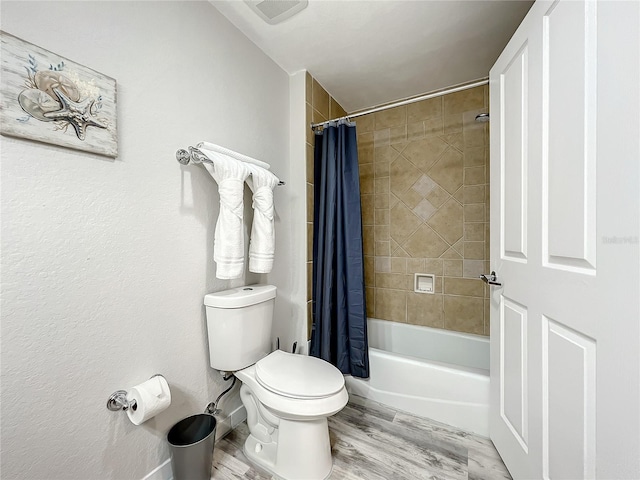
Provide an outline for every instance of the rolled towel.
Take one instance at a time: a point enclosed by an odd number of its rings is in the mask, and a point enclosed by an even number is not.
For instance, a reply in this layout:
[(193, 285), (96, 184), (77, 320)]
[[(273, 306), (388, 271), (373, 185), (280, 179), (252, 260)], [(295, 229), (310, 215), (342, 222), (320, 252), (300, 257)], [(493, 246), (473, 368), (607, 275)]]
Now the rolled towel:
[(246, 181), (253, 193), (253, 202), (252, 206), (254, 210), (253, 223), (251, 233), (249, 251), (249, 271), (256, 273), (268, 273), (272, 270), (275, 252), (275, 232), (273, 192), (274, 187), (278, 185), (279, 179), (271, 172), (250, 164), (251, 177)]
[(238, 161), (226, 155), (217, 152), (205, 151), (204, 153), (214, 162), (213, 164), (203, 163), (207, 170), (218, 184), (220, 200), (220, 209), (215, 229), (214, 240), (214, 260), (217, 264), (216, 277), (220, 279), (233, 279), (242, 277), (244, 270), (244, 243), (243, 220), (243, 201), (244, 183), (250, 173), (247, 164)]
[(253, 158), (239, 153), (221, 146), (208, 142), (203, 142), (197, 143), (197, 147), (201, 150), (207, 150), (213, 152), (220, 153), (237, 160), (259, 166), (264, 169), (269, 170), (271, 166), (267, 163)]

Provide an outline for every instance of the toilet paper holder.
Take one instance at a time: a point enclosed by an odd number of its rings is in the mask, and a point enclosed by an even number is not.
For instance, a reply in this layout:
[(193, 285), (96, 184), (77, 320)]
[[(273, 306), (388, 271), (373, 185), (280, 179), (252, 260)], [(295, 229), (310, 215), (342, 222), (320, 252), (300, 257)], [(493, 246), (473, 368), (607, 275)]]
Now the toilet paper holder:
[[(130, 402), (127, 398), (127, 391), (123, 390), (117, 390), (110, 395), (107, 402), (107, 409), (111, 411), (126, 411), (130, 409), (136, 411), (137, 407), (137, 403), (135, 399)], [(153, 378), (159, 376), (164, 378), (162, 374), (157, 374), (149, 378)]]

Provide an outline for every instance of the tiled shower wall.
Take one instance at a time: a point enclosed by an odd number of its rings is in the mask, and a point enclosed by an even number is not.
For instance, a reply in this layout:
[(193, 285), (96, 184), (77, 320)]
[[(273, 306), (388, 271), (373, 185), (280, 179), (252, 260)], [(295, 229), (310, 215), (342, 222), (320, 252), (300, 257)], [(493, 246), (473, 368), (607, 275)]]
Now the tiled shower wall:
[[(489, 270), (489, 181), (488, 124), (475, 122), (476, 114), (488, 111), (488, 90), (486, 85), (356, 118), (360, 168), (365, 260), (365, 276), (368, 317), (485, 335), (489, 335), (488, 290), (477, 276)], [(435, 275), (435, 294), (414, 293), (414, 276), (415, 272)], [(325, 109), (327, 100), (324, 92)]]
[(347, 115), (345, 111), (308, 72), (306, 78), (306, 122), (307, 130), (306, 145), (307, 149), (306, 158), (307, 202), (307, 315), (308, 339), (311, 335), (312, 317), (311, 309), (312, 289), (312, 264), (314, 201), (314, 133), (309, 127), (310, 123), (316, 123)]

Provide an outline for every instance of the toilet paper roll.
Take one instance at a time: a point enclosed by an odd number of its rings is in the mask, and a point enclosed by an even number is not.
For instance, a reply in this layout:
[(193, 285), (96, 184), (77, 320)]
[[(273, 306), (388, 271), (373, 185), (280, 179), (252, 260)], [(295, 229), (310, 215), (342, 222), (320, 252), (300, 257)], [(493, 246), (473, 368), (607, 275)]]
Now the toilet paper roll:
[(158, 375), (130, 389), (127, 395), (129, 402), (136, 400), (136, 406), (128, 409), (127, 414), (130, 420), (133, 424), (138, 425), (153, 417), (168, 408), (171, 403), (171, 394), (168, 383), (164, 377)]

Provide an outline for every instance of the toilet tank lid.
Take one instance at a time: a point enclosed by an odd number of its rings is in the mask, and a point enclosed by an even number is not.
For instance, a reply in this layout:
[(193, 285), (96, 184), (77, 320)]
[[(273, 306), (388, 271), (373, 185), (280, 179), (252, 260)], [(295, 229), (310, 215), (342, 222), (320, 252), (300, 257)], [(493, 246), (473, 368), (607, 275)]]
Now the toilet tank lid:
[(276, 294), (276, 287), (272, 285), (267, 285), (258, 284), (254, 285), (249, 285), (212, 293), (205, 295), (204, 300), (205, 306), (221, 308), (237, 308), (244, 307), (264, 302), (271, 299), (275, 298)]

